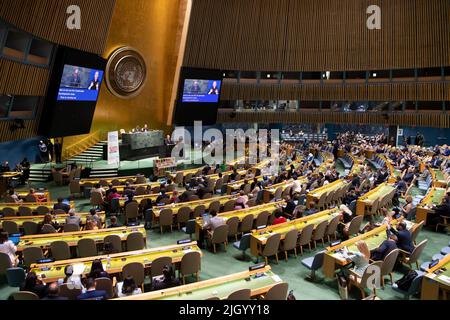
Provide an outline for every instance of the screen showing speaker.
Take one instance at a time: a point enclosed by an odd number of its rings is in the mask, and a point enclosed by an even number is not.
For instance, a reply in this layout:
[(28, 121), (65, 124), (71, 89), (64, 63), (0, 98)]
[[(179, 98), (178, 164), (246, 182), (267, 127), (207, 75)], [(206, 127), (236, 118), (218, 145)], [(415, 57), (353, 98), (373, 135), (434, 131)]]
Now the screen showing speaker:
[(73, 101), (97, 101), (100, 88), (103, 78), (103, 71), (94, 69), (70, 65), (64, 65), (64, 67), (60, 85), (57, 100), (60, 101), (64, 101), (68, 100)]
[(223, 74), (222, 70), (192, 68), (184, 67), (181, 69), (176, 106), (173, 119), (173, 124), (180, 126), (192, 126), (195, 121), (202, 121), (203, 125), (215, 125), (217, 118), (217, 114), (220, 102), (220, 97), (222, 92)]
[(88, 134), (90, 131), (97, 102), (104, 78), (104, 71), (106, 67), (106, 60), (98, 55), (77, 50), (63, 46), (59, 46), (55, 54), (50, 82), (45, 100), (39, 128), (39, 134), (52, 138), (55, 137), (62, 137), (75, 135)]
[(184, 84), (182, 103), (216, 103), (219, 101), (221, 85), (221, 80), (212, 80), (190, 79), (185, 79)]

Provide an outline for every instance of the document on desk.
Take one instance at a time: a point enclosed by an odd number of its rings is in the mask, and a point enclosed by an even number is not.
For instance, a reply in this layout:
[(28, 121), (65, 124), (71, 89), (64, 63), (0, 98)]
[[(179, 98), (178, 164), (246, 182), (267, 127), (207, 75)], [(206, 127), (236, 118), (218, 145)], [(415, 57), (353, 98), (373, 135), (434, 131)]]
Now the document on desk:
[(272, 275), (272, 279), (276, 282), (282, 282), (282, 280), (278, 275), (274, 275), (273, 277)]
[(81, 263), (77, 263), (79, 264), (74, 264), (73, 267), (73, 275), (78, 276), (83, 274), (86, 267), (85, 264)]
[(450, 277), (446, 276), (447, 275), (442, 275), (438, 277), (438, 278), (448, 284), (450, 284)]

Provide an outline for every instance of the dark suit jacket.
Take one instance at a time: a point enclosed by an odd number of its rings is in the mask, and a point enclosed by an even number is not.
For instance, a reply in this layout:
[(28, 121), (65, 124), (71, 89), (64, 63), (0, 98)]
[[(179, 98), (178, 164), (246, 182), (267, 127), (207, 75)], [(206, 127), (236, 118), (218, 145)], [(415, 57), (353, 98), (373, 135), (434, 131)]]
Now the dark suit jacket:
[(385, 240), (372, 254), (372, 259), (376, 261), (380, 261), (384, 259), (389, 253), (397, 248), (396, 242), (392, 240)]
[(411, 252), (414, 250), (414, 246), (411, 239), (411, 233), (407, 230), (400, 230), (402, 231), (398, 231), (396, 235), (397, 235), (398, 240), (397, 241), (397, 247), (402, 250), (409, 252)]

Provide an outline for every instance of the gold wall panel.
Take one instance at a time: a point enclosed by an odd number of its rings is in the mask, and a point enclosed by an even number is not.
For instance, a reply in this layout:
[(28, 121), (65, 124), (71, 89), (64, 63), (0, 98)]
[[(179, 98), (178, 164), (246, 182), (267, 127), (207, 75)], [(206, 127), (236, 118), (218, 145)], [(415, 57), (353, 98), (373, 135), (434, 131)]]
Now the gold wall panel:
[[(142, 126), (146, 123), (150, 128), (167, 130), (166, 122), (169, 110), (169, 104), (176, 65), (178, 47), (182, 28), (179, 24), (184, 21), (183, 3), (187, 0), (117, 0), (110, 30), (103, 58), (108, 58), (110, 54), (118, 48), (125, 46), (129, 46), (139, 51), (145, 60), (147, 69), (147, 79), (142, 91), (138, 96), (128, 99), (122, 99), (113, 95), (103, 83), (95, 113), (91, 133), (100, 130), (104, 132), (123, 129), (128, 130), (138, 125)], [(75, 142), (79, 137), (67, 137), (64, 145), (69, 145)]]

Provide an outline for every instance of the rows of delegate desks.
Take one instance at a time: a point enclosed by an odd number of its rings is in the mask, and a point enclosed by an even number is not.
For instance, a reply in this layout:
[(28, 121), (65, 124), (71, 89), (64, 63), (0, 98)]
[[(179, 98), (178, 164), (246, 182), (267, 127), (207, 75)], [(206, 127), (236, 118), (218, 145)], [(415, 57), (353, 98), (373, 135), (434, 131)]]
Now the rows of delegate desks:
[(450, 292), (450, 254), (447, 254), (437, 265), (427, 270), (424, 276), (422, 281), (421, 296), (421, 300), (448, 300)]
[(142, 226), (137, 226), (135, 227), (124, 227), (103, 229), (95, 230), (72, 232), (45, 234), (26, 236), (21, 237), (16, 250), (21, 253), (25, 249), (31, 247), (40, 247), (43, 249), (49, 249), (52, 242), (57, 241), (64, 241), (71, 247), (77, 246), (79, 240), (84, 239), (93, 239), (97, 244), (101, 244), (104, 242), (104, 238), (110, 235), (118, 235), (124, 243), (129, 234), (134, 232), (138, 232), (142, 234), (145, 242), (146, 240), (146, 229)]
[[(327, 248), (324, 256), (323, 267), (323, 272), (326, 277), (334, 279), (336, 270), (344, 267), (350, 264), (352, 262), (344, 257), (341, 251), (345, 246), (350, 251), (357, 252), (356, 243), (361, 240), (366, 242), (370, 251), (373, 251), (381, 245), (383, 241), (387, 240), (387, 225), (382, 225), (374, 229), (363, 234), (359, 235), (332, 247)], [(416, 224), (409, 221), (404, 220), (407, 225), (407, 229), (409, 230)], [(397, 221), (394, 221), (390, 224), (394, 227)]]
[(356, 206), (356, 214), (359, 215), (364, 215), (366, 211), (366, 207), (371, 206), (375, 200), (379, 199), (386, 196), (395, 190), (394, 186), (387, 183), (383, 183), (371, 190), (359, 198), (358, 198)]
[[(4, 221), (12, 221), (17, 224), (20, 229), (25, 222), (31, 222), (38, 223), (42, 222), (45, 216), (41, 215), (36, 216), (26, 216), (10, 217), (6, 217), (0, 218), (0, 227)], [(66, 214), (59, 214), (53, 217), (53, 221), (57, 223), (58, 225), (62, 226), (65, 224), (66, 218), (70, 215)], [(86, 211), (82, 213), (75, 214), (80, 217), (81, 222), (81, 226), (85, 225), (88, 217), (92, 215)], [(105, 222), (106, 216), (105, 211), (97, 213), (101, 219), (101, 221)]]
[(250, 289), (252, 298), (264, 295), (275, 285), (283, 282), (280, 277), (273, 273), (270, 266), (265, 266), (264, 268), (251, 271), (246, 271), (225, 276), (167, 289), (159, 291), (155, 291), (123, 298), (119, 298), (114, 300), (204, 300), (215, 297), (221, 300), (227, 299), (230, 294), (236, 291), (244, 289)]
[(80, 179), (79, 182), (80, 187), (91, 187), (96, 184), (98, 184), (102, 181), (104, 181), (108, 184), (112, 184), (113, 181), (117, 181), (121, 184), (119, 185), (124, 185), (128, 182), (133, 183), (138, 179), (138, 176), (125, 176), (121, 177), (103, 178), (92, 178)]
[(296, 230), (300, 233), (305, 227), (312, 224), (312, 225), (316, 226), (324, 221), (328, 221), (329, 222), (335, 218), (340, 216), (342, 211), (338, 208), (332, 208), (334, 209), (325, 210), (312, 215), (307, 216), (276, 225), (270, 226), (266, 228), (258, 230), (253, 231), (251, 235), (250, 242), (250, 246), (252, 255), (257, 256), (261, 255), (267, 240), (271, 236), (278, 233), (281, 234), (281, 240), (284, 240), (286, 234), (292, 230)]
[[(243, 209), (235, 210), (218, 214), (218, 216), (222, 218), (226, 221), (233, 217), (237, 217), (240, 222), (248, 215), (253, 215), (254, 221), (262, 212), (266, 211), (271, 214), (277, 209), (282, 207), (285, 205), (285, 201), (276, 201), (278, 202), (273, 202), (265, 204)], [(202, 217), (196, 217), (196, 239), (199, 240), (202, 238), (201, 233), (205, 231), (204, 228), (204, 221)]]
[(218, 201), (222, 205), (231, 200), (235, 200), (237, 196), (233, 195), (228, 195), (226, 196), (217, 197), (206, 199), (202, 199), (193, 201), (176, 203), (163, 206), (154, 207), (152, 210), (152, 221), (153, 225), (157, 224), (159, 220), (159, 216), (161, 211), (165, 209), (171, 209), (174, 216), (176, 216), (180, 208), (185, 207), (189, 207), (193, 212), (196, 207), (203, 205), (207, 209), (212, 202)]
[[(21, 203), (0, 203), (0, 211), (1, 213), (3, 209), (8, 207), (16, 210), (16, 212), (18, 211), (19, 207), (28, 207), (34, 212), (36, 212), (37, 208), (40, 207), (47, 207), (52, 212), (54, 205), (58, 203), (56, 202), (49, 202), (33, 203), (29, 203), (23, 202)], [(70, 207), (73, 208), (75, 206), (73, 201), (70, 201)]]
[[(101, 260), (105, 271), (112, 275), (121, 274), (124, 265), (135, 262), (142, 263), (146, 269), (151, 268), (152, 262), (161, 257), (170, 257), (173, 264), (177, 266), (181, 261), (182, 257), (189, 252), (199, 252), (201, 256), (202, 253), (196, 242), (195, 241), (188, 243), (135, 251), (124, 252), (113, 254), (82, 258), (58, 261), (49, 263), (31, 265), (31, 270), (44, 279), (49, 282), (56, 281), (65, 277), (64, 271), (66, 266), (73, 265), (75, 274), (86, 275), (89, 273), (93, 261), (99, 259)], [(108, 256), (110, 261), (109, 265), (107, 264)]]
[(340, 179), (333, 182), (316, 189), (312, 191), (307, 194), (307, 201), (308, 207), (311, 202), (313, 202), (317, 203), (323, 194), (339, 190), (345, 187), (349, 182), (343, 179)]

